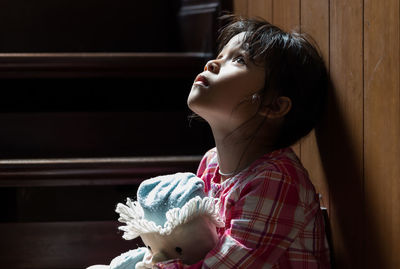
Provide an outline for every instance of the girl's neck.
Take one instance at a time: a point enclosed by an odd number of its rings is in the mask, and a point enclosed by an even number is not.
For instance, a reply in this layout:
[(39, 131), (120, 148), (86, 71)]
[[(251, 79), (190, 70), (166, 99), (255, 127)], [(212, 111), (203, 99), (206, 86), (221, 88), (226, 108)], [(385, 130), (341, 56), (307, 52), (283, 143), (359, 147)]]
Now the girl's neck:
[[(257, 134), (253, 136), (247, 136), (239, 130), (229, 133), (219, 131), (214, 128), (212, 128), (213, 133), (218, 155), (218, 160), (221, 177), (221, 182), (245, 169), (255, 161), (265, 154), (272, 151), (273, 147), (268, 146), (267, 143), (269, 139), (264, 135)], [(221, 174), (229, 174), (229, 176), (225, 176)]]

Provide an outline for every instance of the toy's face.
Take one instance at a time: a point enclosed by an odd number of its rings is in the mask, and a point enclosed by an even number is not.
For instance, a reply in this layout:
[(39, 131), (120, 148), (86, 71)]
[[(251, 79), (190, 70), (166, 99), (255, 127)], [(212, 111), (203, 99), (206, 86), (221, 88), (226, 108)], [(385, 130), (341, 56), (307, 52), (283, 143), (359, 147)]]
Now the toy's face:
[(180, 259), (187, 265), (193, 264), (203, 259), (210, 250), (214, 248), (218, 240), (216, 229), (216, 227), (208, 217), (199, 216), (187, 223), (186, 223), (175, 228), (170, 235), (165, 235), (163, 236), (157, 233), (152, 233), (142, 234), (141, 237), (144, 243), (151, 251), (153, 255), (153, 263), (174, 259)]

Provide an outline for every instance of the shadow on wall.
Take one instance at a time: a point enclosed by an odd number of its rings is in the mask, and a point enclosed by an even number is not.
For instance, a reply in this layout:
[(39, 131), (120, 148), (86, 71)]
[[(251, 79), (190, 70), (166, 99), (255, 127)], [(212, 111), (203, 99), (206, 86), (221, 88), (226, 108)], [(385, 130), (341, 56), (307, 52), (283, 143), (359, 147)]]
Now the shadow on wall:
[[(347, 122), (345, 114), (333, 84), (331, 84), (328, 96), (327, 110), (321, 124), (316, 130), (317, 141), (323, 167), (327, 180), (330, 196), (329, 220), (332, 228), (333, 248), (332, 253), (334, 257), (332, 263), (334, 268), (372, 268), (371, 265), (376, 263), (381, 268), (387, 268), (387, 263), (384, 259), (381, 251), (378, 246), (372, 255), (366, 256), (365, 247), (366, 240), (368, 240), (370, 245), (379, 246), (380, 244), (379, 239), (376, 233), (367, 233), (366, 226), (370, 227), (369, 231), (375, 231), (372, 223), (376, 223), (373, 214), (365, 212), (365, 208), (371, 208), (367, 204), (374, 201), (365, 201), (364, 191), (363, 160), (362, 141), (355, 141)], [(369, 262), (373, 259), (374, 263)]]

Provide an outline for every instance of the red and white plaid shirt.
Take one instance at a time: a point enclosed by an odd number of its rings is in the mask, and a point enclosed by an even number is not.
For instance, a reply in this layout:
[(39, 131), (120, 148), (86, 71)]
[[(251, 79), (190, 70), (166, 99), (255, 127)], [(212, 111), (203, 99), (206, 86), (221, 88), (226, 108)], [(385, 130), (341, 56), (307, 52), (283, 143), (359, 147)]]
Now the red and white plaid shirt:
[(181, 261), (175, 260), (157, 264), (156, 268), (168, 269), (177, 268), (247, 268), (251, 269), (264, 268), (330, 268), (328, 243), (326, 239), (323, 218), (320, 208), (319, 199), (305, 169), (293, 151), (289, 148), (274, 151), (263, 156), (237, 175), (221, 183), (218, 172), (217, 153), (215, 148), (207, 152), (201, 161), (197, 174), (205, 181), (205, 191), (210, 196), (220, 198), (222, 203), (221, 214), (225, 219), (227, 225), (219, 231), (220, 239), (216, 247), (208, 253), (205, 259), (194, 265), (183, 265)]

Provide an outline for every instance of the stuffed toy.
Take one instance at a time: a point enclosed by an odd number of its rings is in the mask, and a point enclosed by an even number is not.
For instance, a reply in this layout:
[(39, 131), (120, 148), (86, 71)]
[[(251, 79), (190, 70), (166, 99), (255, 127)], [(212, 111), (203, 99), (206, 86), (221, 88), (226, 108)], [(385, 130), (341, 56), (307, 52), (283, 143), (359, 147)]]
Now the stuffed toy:
[(151, 268), (154, 263), (178, 258), (188, 265), (194, 264), (203, 259), (210, 250), (216, 245), (218, 238), (216, 227), (224, 227), (224, 222), (219, 215), (219, 200), (205, 195), (204, 190), (204, 182), (192, 173), (178, 173), (171, 175), (160, 176), (143, 181), (140, 185), (137, 192), (137, 201), (131, 201), (128, 197), (126, 205), (119, 203), (116, 209), (120, 216), (119, 221), (127, 225), (118, 228), (124, 232), (123, 239), (130, 240), (140, 236), (145, 246), (124, 253), (112, 260), (109, 266), (97, 264), (86, 269), (98, 269), (102, 268), (115, 269), (140, 269)]

